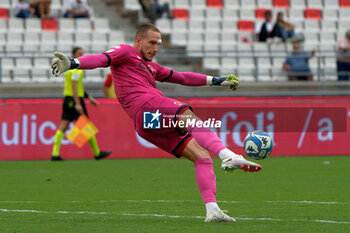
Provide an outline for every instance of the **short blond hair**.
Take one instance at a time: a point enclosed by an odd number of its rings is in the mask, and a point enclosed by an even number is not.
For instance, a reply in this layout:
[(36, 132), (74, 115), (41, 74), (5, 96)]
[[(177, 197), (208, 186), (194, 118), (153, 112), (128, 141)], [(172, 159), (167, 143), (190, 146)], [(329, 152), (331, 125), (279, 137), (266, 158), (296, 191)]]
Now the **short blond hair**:
[(140, 25), (139, 25), (136, 32), (135, 38), (135, 40), (137, 36), (138, 37), (144, 38), (149, 30), (157, 32), (161, 33), (160, 32), (160, 30), (154, 25), (150, 23), (144, 23)]

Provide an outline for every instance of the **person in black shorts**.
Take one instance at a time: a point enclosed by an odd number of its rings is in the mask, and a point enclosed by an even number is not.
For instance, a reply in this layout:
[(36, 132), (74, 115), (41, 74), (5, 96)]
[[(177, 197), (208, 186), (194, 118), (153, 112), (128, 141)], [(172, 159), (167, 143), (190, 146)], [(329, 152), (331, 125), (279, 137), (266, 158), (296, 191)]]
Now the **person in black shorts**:
[[(60, 150), (61, 142), (68, 127), (71, 121), (77, 120), (81, 114), (88, 115), (84, 101), (84, 98), (88, 98), (91, 103), (95, 106), (99, 105), (93, 97), (88, 95), (84, 90), (83, 84), (83, 80), (84, 74), (82, 70), (76, 69), (65, 72), (64, 98), (62, 115), (61, 122), (59, 128), (56, 132), (55, 136), (51, 160), (54, 161), (59, 161), (63, 160), (60, 155)], [(91, 147), (94, 154), (94, 159), (101, 159), (108, 156), (112, 151), (102, 151), (100, 150), (95, 136), (92, 136), (88, 141)], [(82, 56), (84, 52), (83, 48), (77, 47), (72, 50), (72, 57), (75, 58)]]

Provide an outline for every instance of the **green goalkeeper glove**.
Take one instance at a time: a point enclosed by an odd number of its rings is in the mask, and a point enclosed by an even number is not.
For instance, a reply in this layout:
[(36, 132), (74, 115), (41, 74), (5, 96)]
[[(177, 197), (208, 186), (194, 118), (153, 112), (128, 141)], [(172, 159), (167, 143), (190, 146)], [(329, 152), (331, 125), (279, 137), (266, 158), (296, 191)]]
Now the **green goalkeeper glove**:
[(230, 87), (233, 91), (236, 90), (239, 84), (239, 78), (232, 74), (229, 75), (220, 77), (212, 77), (212, 79), (210, 85), (215, 85), (219, 86), (219, 85), (223, 87)]
[(63, 54), (59, 52), (56, 51), (54, 54), (55, 58), (54, 57), (51, 63), (52, 73), (55, 77), (57, 77), (61, 74), (70, 69), (75, 69), (79, 67), (79, 65), (80, 65), (78, 60), (69, 58)]

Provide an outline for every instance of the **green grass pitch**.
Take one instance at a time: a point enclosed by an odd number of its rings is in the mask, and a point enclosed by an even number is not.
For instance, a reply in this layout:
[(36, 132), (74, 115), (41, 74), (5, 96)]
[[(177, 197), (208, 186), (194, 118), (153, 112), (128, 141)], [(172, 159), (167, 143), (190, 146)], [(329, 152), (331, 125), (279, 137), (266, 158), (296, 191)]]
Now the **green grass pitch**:
[(225, 173), (220, 170), (220, 159), (214, 159), (214, 167), (217, 179), (217, 198), (222, 209), (228, 210), (230, 215), (237, 218), (237, 223), (204, 223), (205, 209), (195, 181), (195, 170), (191, 162), (184, 159), (151, 159), (88, 161), (70, 161), (60, 162), (40, 161), (0, 162), (0, 232), (133, 232), (216, 232), (269, 232), (305, 232), (309, 233), (340, 232), (350, 232), (350, 156), (328, 157), (272, 157), (260, 162), (264, 170), (253, 174), (240, 171)]

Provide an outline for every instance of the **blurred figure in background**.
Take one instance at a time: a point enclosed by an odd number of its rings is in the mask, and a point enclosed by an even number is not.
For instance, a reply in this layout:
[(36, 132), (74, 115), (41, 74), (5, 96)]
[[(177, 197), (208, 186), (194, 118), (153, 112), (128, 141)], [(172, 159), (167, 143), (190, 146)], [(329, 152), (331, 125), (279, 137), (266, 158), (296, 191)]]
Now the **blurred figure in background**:
[(273, 31), (275, 31), (277, 37), (280, 37), (284, 42), (288, 39), (292, 39), (297, 37), (296, 36), (294, 29), (295, 29), (295, 25), (285, 21), (283, 12), (279, 12), (277, 15), (277, 19), (273, 29)]
[(272, 14), (270, 10), (266, 11), (264, 12), (265, 21), (256, 23), (255, 28), (256, 37), (258, 41), (263, 42), (267, 41), (267, 39), (272, 37), (277, 36), (274, 34), (276, 34), (274, 30), (273, 32), (274, 27), (272, 23)]
[(17, 18), (24, 18), (24, 19), (32, 16), (35, 12), (36, 11), (32, 8), (30, 6), (29, 2), (25, 0), (18, 0), (18, 1), (15, 8), (15, 14)]
[(314, 55), (316, 51), (315, 49), (310, 52), (306, 52), (301, 50), (299, 42), (294, 42), (293, 45), (293, 52), (290, 53), (285, 61), (283, 65), (283, 69), (288, 72), (288, 77), (290, 81), (311, 81), (314, 79), (313, 78), (309, 64), (309, 59)]
[[(92, 104), (97, 107), (97, 102), (93, 97), (88, 95), (85, 91), (83, 86), (83, 82), (84, 72), (78, 69), (73, 69), (64, 73), (65, 82), (64, 87), (64, 96), (63, 109), (61, 118), (61, 122), (58, 129), (55, 134), (51, 160), (54, 161), (63, 161), (62, 157), (60, 156), (60, 152), (61, 142), (67, 129), (69, 125), (73, 120), (77, 120), (81, 114), (88, 115), (84, 101), (84, 98), (88, 98), (91, 103)], [(94, 159), (101, 159), (111, 154), (111, 151), (104, 152), (100, 150), (95, 136), (92, 136), (88, 141), (89, 144), (94, 154)], [(84, 54), (84, 50), (79, 47), (75, 47), (72, 51), (72, 58), (78, 58)]]
[(89, 18), (90, 16), (89, 11), (89, 7), (87, 3), (87, 0), (66, 0), (65, 10), (64, 17), (67, 18)]
[(147, 18), (149, 18), (153, 24), (154, 24), (156, 20), (163, 17), (167, 17), (168, 19), (172, 19), (172, 16), (170, 12), (170, 8), (168, 3), (164, 3), (162, 6), (158, 1), (159, 0), (139, 0), (139, 2), (143, 10), (143, 11)]
[(337, 50), (337, 64), (338, 80), (340, 81), (345, 80), (349, 80), (350, 78), (350, 31), (349, 29), (346, 33), (345, 37), (338, 43)]
[(35, 15), (36, 15), (40, 18), (50, 18), (50, 10), (51, 0), (31, 0), (30, 5), (30, 7), (34, 9), (35, 11)]
[(103, 91), (104, 89), (104, 94), (105, 98), (112, 99), (116, 99), (116, 95), (113, 83), (112, 74), (113, 73), (109, 73), (106, 77), (104, 82)]

